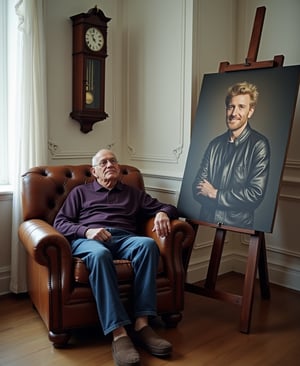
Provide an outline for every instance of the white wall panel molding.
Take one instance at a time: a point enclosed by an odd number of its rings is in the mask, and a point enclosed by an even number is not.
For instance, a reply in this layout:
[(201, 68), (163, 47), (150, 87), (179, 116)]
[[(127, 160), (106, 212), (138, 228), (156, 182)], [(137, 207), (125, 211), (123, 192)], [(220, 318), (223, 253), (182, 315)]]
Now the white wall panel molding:
[(195, 241), (193, 248), (193, 250), (195, 253), (195, 255), (197, 255), (196, 252), (202, 249), (207, 248), (211, 248), (213, 244), (213, 241), (211, 240), (207, 240), (203, 241)]
[[(196, 283), (194, 282), (200, 281), (206, 278), (207, 271), (209, 263), (209, 257), (201, 258), (201, 259), (197, 257), (196, 260), (193, 256), (190, 261), (187, 273), (187, 282), (190, 283)], [(222, 255), (222, 259), (220, 264), (219, 275), (224, 274), (228, 272), (230, 272), (234, 270), (233, 259), (233, 255), (230, 253)]]
[(172, 176), (168, 174), (158, 173), (152, 173), (141, 170), (144, 180), (146, 190), (149, 194), (163, 202), (169, 203), (175, 205), (177, 205), (180, 188), (182, 177)]
[(281, 255), (288, 257), (292, 257), (294, 261), (295, 257), (296, 258), (300, 259), (300, 252), (298, 251), (299, 252), (292, 250), (288, 250), (280, 248), (270, 245), (268, 245), (267, 248), (267, 252), (280, 254)]
[[(192, 250), (196, 252), (206, 248), (212, 248), (214, 241), (214, 237), (210, 239), (202, 240), (198, 240), (201, 239), (201, 236), (199, 236), (199, 231)], [(229, 243), (230, 245), (230, 240), (229, 238), (225, 238), (224, 244), (224, 248), (223, 253), (226, 253)], [(204, 236), (203, 236), (204, 238), (206, 237)], [(197, 255), (196, 253), (195, 255)]]
[(300, 199), (300, 161), (298, 160), (287, 160), (284, 171), (280, 193), (280, 199), (285, 200), (289, 200), (293, 202), (298, 201), (299, 203)]
[(287, 159), (286, 164), (285, 162), (283, 177), (283, 182), (292, 183), (296, 183), (300, 184), (300, 162), (299, 160), (295, 160)]
[(175, 195), (177, 194), (176, 190), (175, 190), (164, 188), (157, 187), (153, 186), (146, 186), (145, 188), (149, 193), (152, 192), (167, 194), (171, 195)]
[[(164, 0), (164, 2), (141, 2), (137, 0), (128, 1), (127, 18), (127, 75), (125, 92), (126, 98), (125, 102), (127, 111), (126, 118), (127, 153), (129, 161), (140, 161), (143, 166), (150, 167), (154, 164), (162, 167), (169, 163), (168, 168), (175, 171), (178, 165), (183, 165), (188, 148), (190, 123), (191, 84), (193, 7), (193, 2), (189, 0)], [(176, 38), (176, 42), (169, 41)], [(155, 27), (152, 25), (155, 18)]]
[(0, 191), (0, 201), (12, 201), (12, 197), (13, 195), (11, 191), (11, 187), (10, 189), (5, 189), (5, 191)]
[[(300, 251), (289, 250), (277, 247), (273, 245), (268, 244), (268, 238), (266, 238), (267, 244), (266, 242), (267, 256), (269, 252), (270, 253), (276, 253), (281, 255), (288, 256), (295, 258), (299, 258), (300, 260)], [(242, 245), (249, 247), (249, 240), (250, 238), (245, 235), (242, 236), (241, 245)], [(269, 235), (273, 235), (271, 234), (266, 234)]]
[(300, 270), (298, 269), (294, 269), (289, 266), (285, 266), (277, 264), (270, 263), (268, 264), (269, 272), (269, 276), (270, 282), (285, 287), (295, 290), (300, 291)]
[(146, 179), (156, 179), (169, 181), (173, 181), (177, 182), (181, 184), (182, 180), (182, 176), (176, 176), (167, 174), (159, 173), (155, 173), (143, 170), (142, 173), (143, 177)]
[(3, 295), (9, 293), (10, 273), (10, 266), (1, 266), (0, 269), (0, 295)]
[[(273, 260), (268, 259), (268, 267), (269, 277), (270, 283), (278, 284), (279, 285), (300, 291), (300, 266), (295, 265), (291, 266), (289, 262), (284, 263)], [(247, 254), (243, 255), (244, 254), (232, 254), (232, 270), (239, 273), (245, 273), (245, 264), (247, 260)]]
[[(49, 140), (48, 143), (48, 151), (50, 152), (52, 160), (72, 160), (81, 159), (79, 160), (86, 159), (91, 160), (91, 159), (95, 153), (95, 151), (64, 151), (60, 149), (59, 145), (54, 142)], [(114, 143), (110, 143), (105, 146), (105, 148), (109, 149), (113, 149)]]
[(136, 148), (132, 146), (127, 145), (128, 152), (131, 160), (136, 161), (152, 162), (167, 163), (177, 163), (182, 153), (183, 149), (183, 145), (181, 142), (181, 145), (175, 148), (171, 149), (170, 150), (167, 154), (148, 154), (148, 155), (141, 153), (142, 154), (137, 153)]
[(177, 191), (178, 190), (167, 187), (159, 186), (155, 186), (147, 184), (145, 184), (145, 188), (146, 192), (150, 194), (151, 196), (156, 198), (162, 202), (172, 204), (176, 206), (178, 197)]
[(296, 169), (300, 170), (300, 162), (299, 160), (287, 159), (285, 165), (286, 168)]
[[(294, 203), (295, 201), (299, 201), (300, 202), (299, 186), (297, 185), (298, 194), (294, 194), (296, 195), (282, 193), (280, 194), (280, 198), (281, 200), (292, 201)], [(290, 187), (291, 189), (291, 186)]]
[[(300, 291), (300, 260), (298, 266), (297, 264), (291, 265), (288, 261), (284, 262), (273, 260), (269, 258), (267, 252), (268, 263), (268, 267), (269, 279), (270, 283), (278, 284), (279, 285), (299, 291)], [(231, 260), (232, 258), (232, 270), (239, 273), (245, 273), (245, 266), (247, 259), (247, 254), (244, 255), (240, 253), (238, 254), (233, 254)]]
[(6, 192), (0, 193), (0, 218), (1, 216), (0, 225), (1, 240), (0, 253), (0, 295), (4, 294), (9, 292), (10, 274), (11, 252), (11, 241), (12, 219), (12, 193)]

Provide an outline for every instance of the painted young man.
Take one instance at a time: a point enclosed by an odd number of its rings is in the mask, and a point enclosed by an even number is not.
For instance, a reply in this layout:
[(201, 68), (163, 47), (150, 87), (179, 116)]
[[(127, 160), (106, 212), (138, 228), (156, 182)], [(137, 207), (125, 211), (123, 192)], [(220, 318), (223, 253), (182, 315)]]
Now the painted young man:
[(255, 209), (259, 206), (264, 197), (268, 180), (270, 161), (270, 148), (267, 138), (250, 127), (249, 120), (253, 115), (257, 103), (258, 93), (256, 86), (247, 82), (240, 82), (229, 88), (225, 101), (226, 109), (226, 119), (227, 131), (211, 141), (205, 153), (199, 170), (193, 184), (193, 193), (195, 200), (201, 203), (201, 209), (199, 220), (212, 223), (244, 228), (253, 229)]

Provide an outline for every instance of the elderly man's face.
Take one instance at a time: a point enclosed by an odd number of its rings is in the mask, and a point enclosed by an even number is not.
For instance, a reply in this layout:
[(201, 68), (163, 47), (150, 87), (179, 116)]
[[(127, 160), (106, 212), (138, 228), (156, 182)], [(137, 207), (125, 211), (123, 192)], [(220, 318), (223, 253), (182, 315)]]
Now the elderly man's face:
[(117, 180), (119, 176), (120, 170), (116, 157), (111, 151), (107, 150), (101, 150), (97, 155), (96, 164), (93, 166), (92, 171), (93, 175), (95, 176), (100, 184), (107, 185), (108, 182), (113, 182)]
[(242, 94), (232, 97), (230, 102), (226, 107), (226, 124), (229, 130), (233, 132), (237, 132), (241, 133), (246, 125), (249, 118), (253, 115), (254, 111), (254, 107), (250, 107), (250, 96), (247, 94), (244, 95)]

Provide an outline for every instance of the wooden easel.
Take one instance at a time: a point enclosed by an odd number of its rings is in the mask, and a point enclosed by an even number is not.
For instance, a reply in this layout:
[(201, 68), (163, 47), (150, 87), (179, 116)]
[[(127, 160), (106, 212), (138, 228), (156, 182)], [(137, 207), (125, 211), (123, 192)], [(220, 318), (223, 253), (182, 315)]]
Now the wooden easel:
[[(256, 274), (258, 268), (261, 293), (262, 298), (269, 299), (270, 295), (267, 261), (265, 241), (265, 236), (263, 232), (255, 231), (220, 225), (215, 225), (193, 220), (188, 220), (194, 228), (195, 232), (197, 232), (199, 224), (214, 227), (216, 228), (215, 236), (210, 258), (206, 279), (203, 286), (199, 286), (194, 284), (185, 283), (185, 290), (194, 293), (221, 300), (237, 305), (241, 307), (240, 318), (240, 331), (244, 333), (249, 333), (253, 303)], [(227, 231), (232, 231), (242, 233), (250, 234), (249, 248), (242, 295), (217, 290), (216, 285), (223, 249), (225, 239)], [(221, 62), (219, 68), (219, 73), (254, 69), (269, 68), (283, 66), (284, 56), (275, 56), (273, 60), (256, 62), (259, 46), (266, 8), (264, 7), (257, 8), (247, 57), (244, 64), (231, 65), (227, 62)]]

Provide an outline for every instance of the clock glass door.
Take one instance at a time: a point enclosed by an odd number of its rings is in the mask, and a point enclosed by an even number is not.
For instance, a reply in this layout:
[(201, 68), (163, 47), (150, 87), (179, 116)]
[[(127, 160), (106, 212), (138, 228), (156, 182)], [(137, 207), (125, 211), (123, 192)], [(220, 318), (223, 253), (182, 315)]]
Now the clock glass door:
[(95, 59), (91, 58), (86, 58), (86, 66), (85, 71), (86, 69), (85, 92), (85, 109), (100, 109), (100, 104), (101, 96), (100, 94), (102, 89), (101, 86), (101, 73), (100, 60)]

